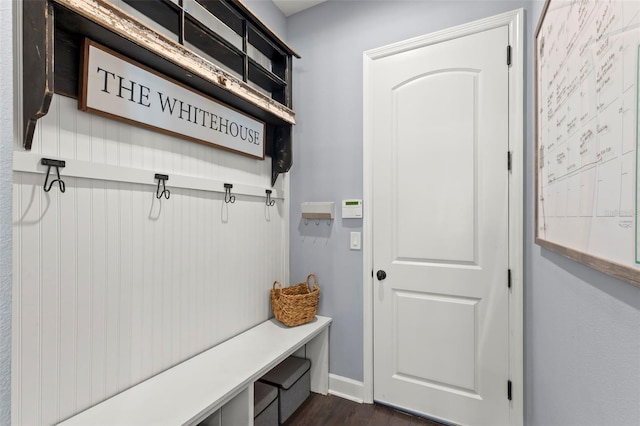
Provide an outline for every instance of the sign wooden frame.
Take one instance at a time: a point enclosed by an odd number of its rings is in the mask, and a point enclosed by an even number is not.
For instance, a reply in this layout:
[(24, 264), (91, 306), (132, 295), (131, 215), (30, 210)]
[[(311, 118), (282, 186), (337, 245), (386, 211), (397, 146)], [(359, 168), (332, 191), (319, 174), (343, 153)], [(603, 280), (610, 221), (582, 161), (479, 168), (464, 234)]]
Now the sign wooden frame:
[[(546, 0), (541, 13), (535, 34), (534, 75), (535, 131), (535, 163), (534, 167), (535, 203), (534, 223), (535, 229), (535, 243), (546, 249), (553, 251), (604, 273), (634, 285), (640, 287), (640, 270), (605, 258), (596, 256), (549, 240), (540, 235), (540, 222), (541, 170), (542, 162), (541, 155), (542, 137), (540, 130), (540, 118), (541, 104), (540, 100), (541, 92), (541, 78), (539, 68), (539, 55), (541, 46), (545, 45), (544, 36), (541, 41), (541, 33), (544, 27), (544, 21), (552, 1)], [(576, 44), (585, 43), (586, 39), (582, 41), (577, 33), (574, 40)], [(635, 219), (636, 227), (638, 218), (636, 211)]]
[[(148, 67), (85, 37), (82, 52), (78, 104), (79, 109), (88, 112), (190, 141), (211, 146), (252, 158), (265, 160), (265, 139), (266, 127), (265, 123), (237, 109), (226, 105)], [(121, 64), (127, 67), (127, 71), (146, 82), (145, 77), (157, 84), (152, 88), (121, 75), (101, 68), (96, 69), (102, 72), (100, 83), (96, 83), (96, 76), (89, 77), (89, 64), (92, 59), (90, 51), (96, 56), (100, 53), (105, 54), (116, 65)], [(161, 92), (181, 94), (180, 97), (165, 95)], [(106, 102), (115, 98), (117, 103)], [(159, 92), (157, 85), (164, 84)], [(145, 112), (149, 114), (147, 118), (142, 117)], [(157, 100), (154, 95), (160, 95)]]

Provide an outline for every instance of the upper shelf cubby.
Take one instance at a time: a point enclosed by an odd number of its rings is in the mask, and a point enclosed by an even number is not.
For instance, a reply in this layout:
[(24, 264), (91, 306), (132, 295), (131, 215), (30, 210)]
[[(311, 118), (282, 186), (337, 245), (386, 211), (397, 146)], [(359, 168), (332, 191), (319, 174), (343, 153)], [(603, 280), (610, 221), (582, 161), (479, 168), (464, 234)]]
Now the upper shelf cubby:
[(140, 14), (139, 18), (149, 23), (155, 29), (163, 32), (181, 44), (191, 49), (283, 105), (291, 108), (291, 89), (290, 74), (291, 56), (298, 56), (261, 22), (253, 17), (240, 1), (210, 0), (120, 0), (123, 9)]

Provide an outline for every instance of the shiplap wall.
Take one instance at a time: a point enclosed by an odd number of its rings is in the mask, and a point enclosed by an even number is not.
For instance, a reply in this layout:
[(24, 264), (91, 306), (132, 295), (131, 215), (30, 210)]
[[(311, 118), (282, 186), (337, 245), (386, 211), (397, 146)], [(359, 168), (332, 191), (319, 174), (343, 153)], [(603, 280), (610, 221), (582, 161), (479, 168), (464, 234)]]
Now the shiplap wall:
[[(12, 403), (14, 425), (54, 424), (200, 352), (270, 317), (269, 290), (274, 280), (285, 280), (288, 267), (287, 205), (280, 199), (274, 207), (266, 207), (264, 198), (238, 195), (235, 204), (225, 204), (222, 193), (171, 188), (171, 173), (270, 188), (270, 160), (255, 160), (78, 111), (75, 100), (55, 95), (48, 115), (39, 121), (31, 152), (72, 162), (74, 159), (169, 174), (170, 199), (156, 200), (154, 185), (64, 177), (67, 193), (62, 194), (56, 186), (48, 193), (43, 192), (44, 174), (14, 172), (13, 205), (13, 393)], [(281, 175), (277, 186), (287, 197), (286, 177)]]

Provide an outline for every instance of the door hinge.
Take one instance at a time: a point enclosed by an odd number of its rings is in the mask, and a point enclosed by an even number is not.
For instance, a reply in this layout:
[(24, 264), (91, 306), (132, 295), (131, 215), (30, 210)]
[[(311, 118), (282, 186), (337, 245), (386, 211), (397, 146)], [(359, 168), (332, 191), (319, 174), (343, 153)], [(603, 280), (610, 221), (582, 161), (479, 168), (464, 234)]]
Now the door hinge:
[(510, 66), (511, 64), (511, 47), (509, 44), (507, 47), (507, 65)]
[(511, 270), (509, 268), (508, 271), (508, 288), (511, 288), (512, 284), (511, 274)]
[(372, 279), (374, 275), (374, 271), (373, 268), (371, 273)]
[(507, 394), (508, 400), (512, 401), (512, 383), (509, 379), (508, 381), (507, 388)]
[(511, 151), (508, 151), (507, 156), (507, 161), (508, 171), (511, 171), (512, 167), (512, 155)]

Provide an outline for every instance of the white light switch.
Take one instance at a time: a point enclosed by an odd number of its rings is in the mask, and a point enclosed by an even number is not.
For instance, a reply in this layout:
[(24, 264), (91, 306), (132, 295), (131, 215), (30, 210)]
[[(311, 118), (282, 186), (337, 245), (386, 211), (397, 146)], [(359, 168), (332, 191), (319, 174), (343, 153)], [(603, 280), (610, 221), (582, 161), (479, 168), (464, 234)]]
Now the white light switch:
[(350, 235), (350, 249), (353, 250), (360, 250), (361, 248), (361, 232), (351, 232)]

